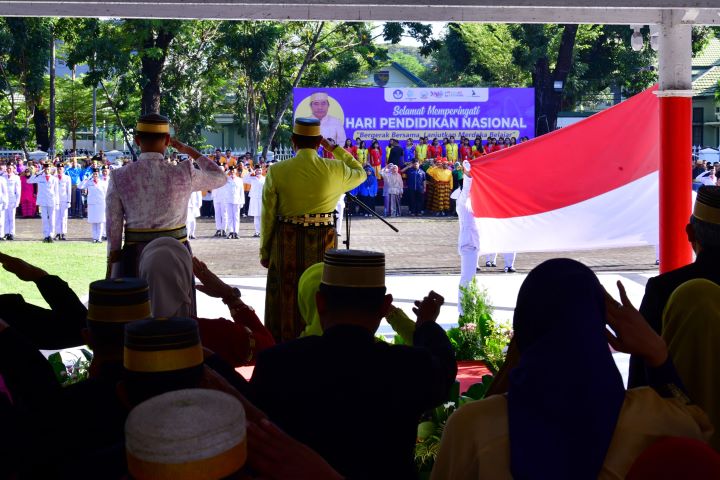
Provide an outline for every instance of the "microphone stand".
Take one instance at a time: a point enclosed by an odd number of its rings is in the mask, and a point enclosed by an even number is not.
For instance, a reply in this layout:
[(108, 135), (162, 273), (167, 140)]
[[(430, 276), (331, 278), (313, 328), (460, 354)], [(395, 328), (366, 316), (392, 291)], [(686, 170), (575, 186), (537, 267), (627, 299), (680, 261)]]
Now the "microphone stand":
[(355, 203), (363, 210), (381, 221), (395, 232), (400, 232), (397, 228), (379, 215), (371, 208), (360, 200), (354, 195), (350, 193), (346, 193), (345, 223), (346, 237), (342, 242), (346, 247), (346, 249), (350, 249), (350, 240), (351, 220), (352, 216), (350, 214), (351, 206)]

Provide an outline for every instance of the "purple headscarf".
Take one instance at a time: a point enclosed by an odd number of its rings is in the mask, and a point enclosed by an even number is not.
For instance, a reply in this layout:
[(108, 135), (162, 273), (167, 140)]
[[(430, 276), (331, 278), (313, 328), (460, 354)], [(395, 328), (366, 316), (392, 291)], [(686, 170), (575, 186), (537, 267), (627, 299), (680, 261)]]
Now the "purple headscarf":
[(554, 259), (543, 263), (530, 272), (520, 289), (514, 316), (514, 331), (521, 357), (520, 364), (511, 372), (508, 396), (508, 406), (512, 476), (516, 479), (596, 479), (604, 462), (624, 400), (625, 392), (621, 376), (612, 358), (605, 336), (605, 311), (603, 290), (595, 274), (581, 263), (567, 259)]

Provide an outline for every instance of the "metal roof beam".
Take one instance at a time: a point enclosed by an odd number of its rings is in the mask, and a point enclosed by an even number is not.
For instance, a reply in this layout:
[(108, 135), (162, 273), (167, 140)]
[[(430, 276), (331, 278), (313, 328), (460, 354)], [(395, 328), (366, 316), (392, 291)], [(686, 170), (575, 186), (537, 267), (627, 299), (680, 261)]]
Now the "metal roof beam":
[[(682, 9), (684, 13), (682, 23), (695, 24), (720, 25), (720, 2), (716, 0), (682, 2), (673, 0), (655, 1), (638, 0), (622, 2), (618, 0), (605, 1), (612, 6), (581, 6), (595, 0), (570, 0), (561, 8), (555, 6), (566, 1), (562, 0), (527, 1), (511, 0), (504, 6), (493, 6), (498, 0), (452, 0), (446, 5), (429, 4), (429, 0), (422, 0), (411, 5), (405, 0), (380, 5), (371, 3), (379, 0), (312, 0), (312, 3), (300, 0), (266, 0), (262, 2), (253, 2), (246, 0), (197, 0), (182, 2), (178, 0), (128, 1), (115, 1), (103, 2), (91, 0), (51, 1), (0, 0), (0, 16), (41, 16), (151, 18), (239, 20), (332, 20), (355, 21), (441, 21), (507, 23), (535, 23), (648, 24), (660, 23), (663, 9), (658, 7), (683, 3), (691, 7)], [(705, 8), (710, 3), (717, 8)], [(622, 3), (625, 7), (613, 6)], [(644, 5), (654, 4), (652, 8)]]

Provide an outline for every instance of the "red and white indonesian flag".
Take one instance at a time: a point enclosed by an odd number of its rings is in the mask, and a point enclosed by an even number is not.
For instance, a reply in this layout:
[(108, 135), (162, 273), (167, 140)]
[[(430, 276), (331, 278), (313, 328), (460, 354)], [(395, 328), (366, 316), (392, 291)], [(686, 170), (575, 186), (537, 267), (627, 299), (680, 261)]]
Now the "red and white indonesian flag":
[(519, 251), (559, 251), (649, 245), (658, 244), (659, 109), (654, 87), (619, 104), (575, 124), (472, 162), (472, 204), (480, 236), (480, 249), (482, 253)]

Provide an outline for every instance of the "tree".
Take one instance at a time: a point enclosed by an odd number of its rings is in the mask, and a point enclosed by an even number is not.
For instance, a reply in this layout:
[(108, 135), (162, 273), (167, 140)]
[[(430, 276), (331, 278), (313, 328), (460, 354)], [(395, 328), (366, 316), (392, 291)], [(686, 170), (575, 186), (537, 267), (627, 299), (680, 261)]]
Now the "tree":
[(163, 95), (161, 99), (161, 110), (171, 119), (175, 134), (185, 142), (199, 148), (205, 147), (205, 140), (200, 133), (202, 129), (212, 129), (214, 125), (214, 114), (225, 104), (225, 88), (228, 78), (217, 69), (219, 61), (216, 44), (219, 40), (221, 22), (196, 22), (196, 27), (192, 31), (185, 29), (180, 31), (168, 52), (162, 81)]
[(71, 67), (80, 64), (88, 64), (91, 70), (85, 79), (88, 85), (98, 85), (101, 80), (120, 79), (121, 90), (127, 92), (133, 81), (142, 93), (141, 113), (159, 113), (160, 107), (163, 75), (170, 47), (176, 37), (187, 31), (193, 31), (196, 21), (148, 20), (125, 20), (75, 19), (75, 28), (66, 30), (64, 39), (68, 46), (67, 64)]
[(77, 132), (92, 125), (92, 88), (86, 86), (82, 83), (82, 79), (68, 78), (57, 78), (57, 97), (56, 112), (58, 125), (69, 133), (72, 143), (72, 149), (74, 152), (77, 148)]
[[(29, 142), (31, 138), (30, 125), (31, 120), (34, 125), (36, 141), (42, 149), (47, 151), (49, 147), (48, 112), (43, 107), (43, 94), (45, 90), (45, 74), (50, 58), (50, 44), (52, 36), (52, 20), (47, 18), (31, 18), (9, 17), (0, 20), (0, 90), (4, 93), (11, 109), (4, 129), (6, 138), (13, 146), (19, 147), (27, 152)], [(20, 92), (24, 98), (24, 115), (20, 113), (21, 104), (19, 106)], [(24, 125), (19, 122), (24, 116)]]
[(414, 75), (418, 77), (423, 77), (426, 73), (426, 68), (417, 57), (400, 51), (396, 51), (389, 54), (389, 60), (402, 66)]
[(561, 25), (533, 25), (512, 25), (511, 29), (513, 36), (518, 42), (512, 52), (515, 62), (524, 69), (531, 72), (532, 85), (535, 89), (536, 135), (541, 135), (555, 129), (557, 124), (557, 116), (560, 110), (563, 90), (573, 65), (575, 42), (579, 26), (575, 24)]
[(529, 86), (531, 80), (529, 72), (514, 63), (512, 52), (519, 44), (518, 40), (513, 36), (510, 27), (505, 24), (461, 24), (453, 23), (448, 25), (444, 39), (439, 48), (433, 52), (434, 67), (430, 68), (424, 78), (431, 84), (441, 86), (484, 86), (499, 85), (511, 87), (520, 87)]

